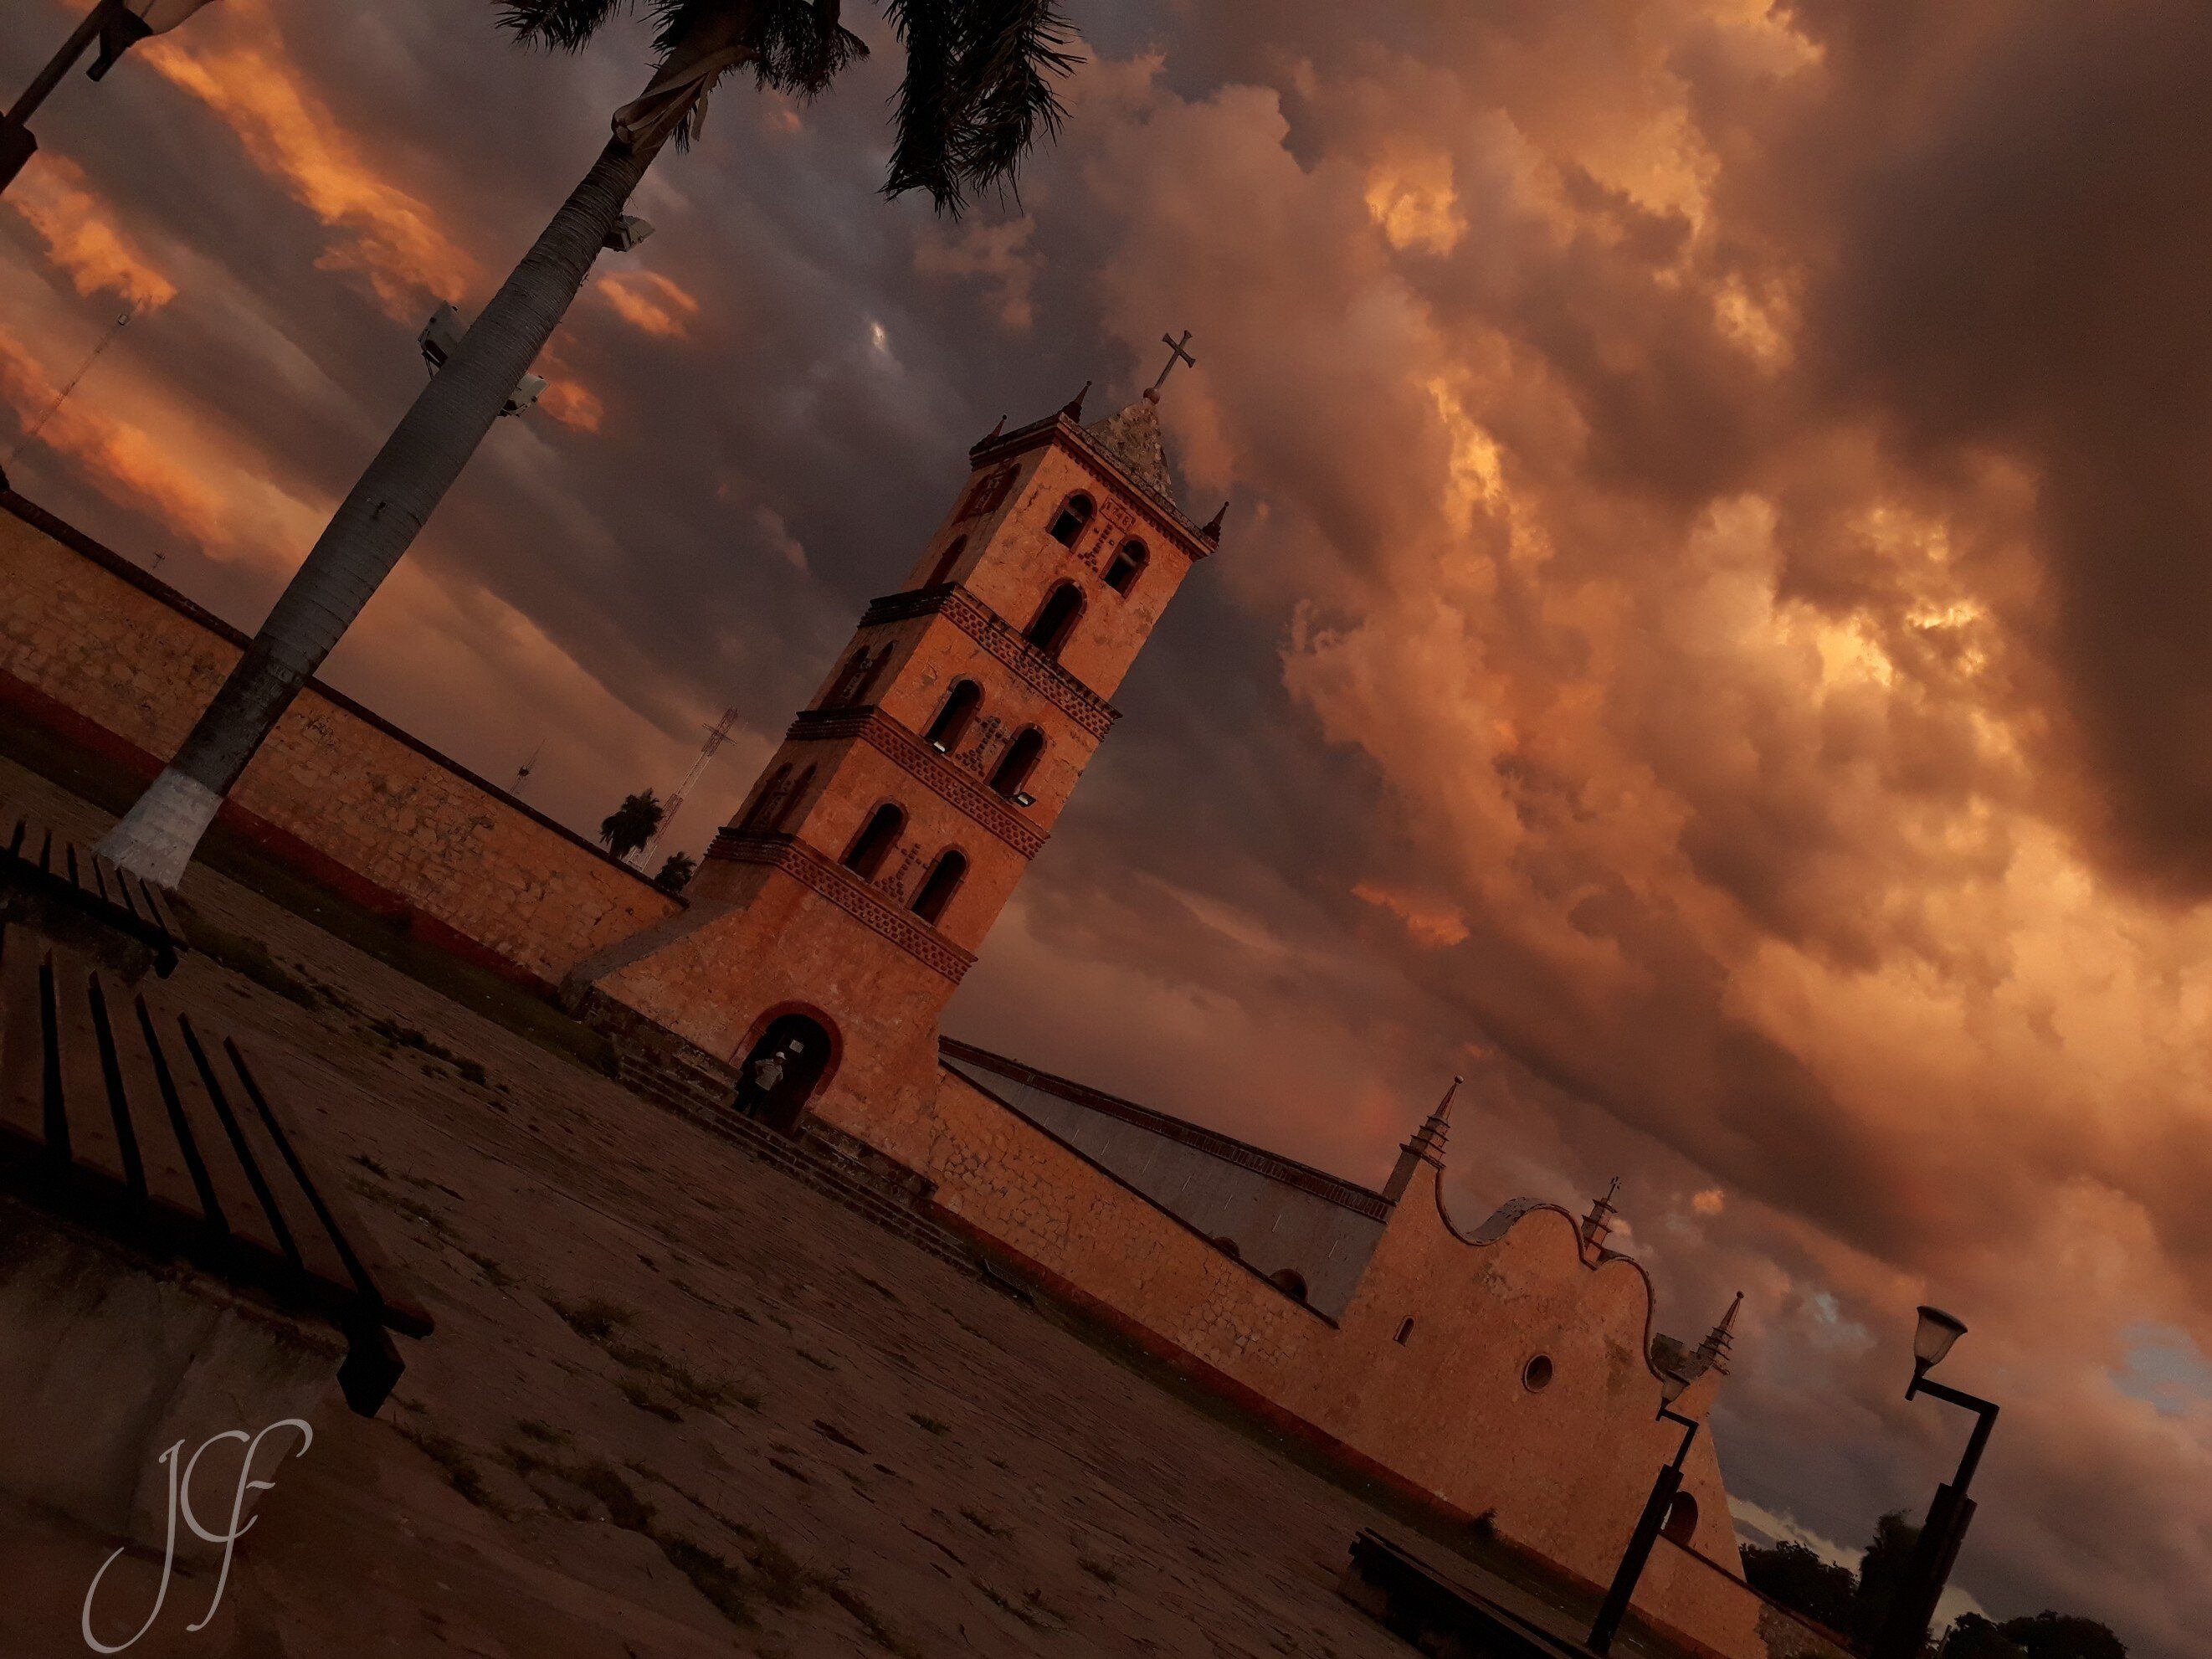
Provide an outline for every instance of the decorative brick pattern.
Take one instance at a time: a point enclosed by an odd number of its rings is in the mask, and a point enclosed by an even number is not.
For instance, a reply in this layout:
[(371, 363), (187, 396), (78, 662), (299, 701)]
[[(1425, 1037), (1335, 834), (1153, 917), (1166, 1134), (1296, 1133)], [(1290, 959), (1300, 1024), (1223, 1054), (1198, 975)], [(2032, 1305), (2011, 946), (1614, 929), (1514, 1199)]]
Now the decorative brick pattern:
[(884, 753), (922, 783), (1027, 859), (1035, 857), (1047, 836), (1002, 803), (995, 794), (963, 775), (967, 769), (933, 749), (903, 725), (878, 708), (854, 712), (802, 713), (786, 732), (788, 740), (862, 740)]
[(911, 915), (888, 902), (878, 891), (795, 837), (784, 834), (767, 835), (724, 829), (708, 848), (708, 858), (769, 866), (788, 874), (896, 945), (956, 985), (975, 959)]
[(1105, 738), (1120, 712), (1022, 637), (1018, 630), (957, 585), (947, 584), (879, 598), (868, 606), (860, 623), (863, 629), (933, 613), (945, 616), (1096, 738)]

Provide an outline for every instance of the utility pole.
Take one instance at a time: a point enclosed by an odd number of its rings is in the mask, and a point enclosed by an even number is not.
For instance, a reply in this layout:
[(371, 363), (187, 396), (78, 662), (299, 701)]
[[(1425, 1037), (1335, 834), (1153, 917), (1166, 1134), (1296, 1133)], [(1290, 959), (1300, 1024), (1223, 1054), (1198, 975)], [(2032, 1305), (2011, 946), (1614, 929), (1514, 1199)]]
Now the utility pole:
[(107, 330), (86, 359), (37, 420), (24, 430), (6, 458), (6, 464), (12, 465), (62, 405), (135, 313), (135, 307), (126, 307)]
[(737, 708), (726, 708), (719, 722), (708, 731), (704, 742), (688, 774), (666, 801), (659, 826), (652, 838), (627, 860), (635, 867), (644, 870), (658, 844), (670, 830), (686, 797), (699, 781), (714, 754), (727, 738), (739, 716)]

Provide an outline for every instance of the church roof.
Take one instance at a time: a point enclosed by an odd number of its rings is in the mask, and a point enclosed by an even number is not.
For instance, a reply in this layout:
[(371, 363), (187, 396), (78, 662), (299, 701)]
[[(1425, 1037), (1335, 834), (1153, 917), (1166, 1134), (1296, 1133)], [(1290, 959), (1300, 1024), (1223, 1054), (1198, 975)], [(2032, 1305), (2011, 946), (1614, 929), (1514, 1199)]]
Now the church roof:
[(1395, 1206), (1379, 1193), (1255, 1145), (1027, 1065), (957, 1039), (940, 1036), (939, 1054), (947, 1067), (1019, 1112), (1026, 1093), (1031, 1091), (1116, 1120), (1133, 1127), (1214, 1156), (1273, 1182), (1381, 1221)]
[(1135, 480), (1180, 515), (1180, 509), (1174, 499), (1173, 488), (1158, 418), (1156, 396), (1149, 392), (1118, 412), (1086, 426), (1082, 429)]

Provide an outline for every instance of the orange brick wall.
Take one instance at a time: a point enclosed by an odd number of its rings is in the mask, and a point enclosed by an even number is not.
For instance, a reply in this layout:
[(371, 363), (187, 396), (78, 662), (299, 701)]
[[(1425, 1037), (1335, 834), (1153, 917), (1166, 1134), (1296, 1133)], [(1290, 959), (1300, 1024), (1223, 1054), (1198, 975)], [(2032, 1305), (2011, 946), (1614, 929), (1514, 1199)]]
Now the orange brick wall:
[[(1393, 1484), (1466, 1516), (1491, 1511), (1502, 1537), (1594, 1584), (1607, 1583), (1659, 1467), (1673, 1456), (1680, 1431), (1655, 1419), (1661, 1385), (1647, 1363), (1651, 1291), (1640, 1267), (1623, 1259), (1587, 1259), (1573, 1219), (1549, 1206), (1529, 1210), (1492, 1243), (1474, 1243), (1455, 1233), (1425, 1170), (1398, 1208), (1341, 1321), (1331, 1322), (1296, 1301), (1106, 1171), (964, 1079), (945, 1071), (937, 1096), (927, 1173), (945, 1217), (1103, 1313), (1163, 1357)], [(1637, 1596), (1637, 1611), (1728, 1659), (1765, 1659), (1758, 1601), (1741, 1583), (1681, 1551), (1656, 1552)], [(1685, 1488), (1699, 1505), (1695, 1547), (1728, 1567), (1739, 1557), (1712, 1439), (1701, 1432), (1686, 1466)], [(1539, 1352), (1553, 1360), (1553, 1381), (1539, 1394), (1522, 1386), (1522, 1367)], [(1700, 1415), (1719, 1379), (1710, 1375), (1692, 1386), (1680, 1409)], [(1415, 1323), (1405, 1345), (1394, 1339), (1407, 1316)]]
[[(521, 978), (554, 983), (586, 955), (683, 908), (641, 877), (339, 695), (315, 685), (300, 697), (240, 781), (225, 819), (374, 905), (422, 921), (434, 935)], [(239, 632), (15, 495), (0, 490), (0, 693), (38, 719), (63, 718), (74, 732), (148, 773), (174, 750), (240, 652)]]

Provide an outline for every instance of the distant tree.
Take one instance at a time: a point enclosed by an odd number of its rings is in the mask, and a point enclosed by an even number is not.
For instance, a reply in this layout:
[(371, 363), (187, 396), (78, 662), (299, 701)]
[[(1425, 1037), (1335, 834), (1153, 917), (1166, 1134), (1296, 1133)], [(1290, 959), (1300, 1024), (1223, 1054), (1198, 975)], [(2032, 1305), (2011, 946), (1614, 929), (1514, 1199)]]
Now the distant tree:
[(678, 852), (669, 855), (654, 878), (655, 884), (668, 891), (678, 892), (684, 889), (696, 872), (696, 861), (689, 854)]
[(626, 796), (617, 809), (601, 822), (599, 840), (617, 859), (623, 859), (646, 845), (658, 830), (664, 814), (664, 807), (651, 790)]
[(1879, 1638), (1895, 1598), (1905, 1588), (1922, 1528), (1908, 1522), (1901, 1510), (1883, 1514), (1861, 1560), (1857, 1585), (1844, 1632), (1869, 1645)]
[(1753, 1547), (1742, 1551), (1744, 1575), (1753, 1587), (1786, 1607), (1840, 1634), (1849, 1628), (1856, 1581), (1850, 1569), (1826, 1560), (1802, 1544), (1786, 1540), (1768, 1547)]
[(1942, 1650), (1942, 1659), (2027, 1659), (2022, 1647), (2005, 1635), (2002, 1628), (1995, 1622), (1978, 1613), (1968, 1612), (1961, 1613), (1953, 1624)]
[(2045, 1610), (2037, 1614), (2008, 1620), (1996, 1628), (2029, 1659), (2127, 1659), (2128, 1649), (2112, 1630), (2094, 1620)]

